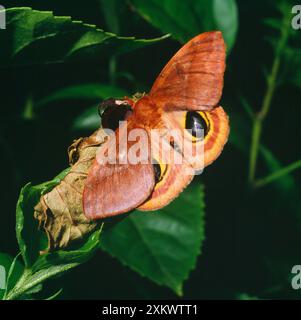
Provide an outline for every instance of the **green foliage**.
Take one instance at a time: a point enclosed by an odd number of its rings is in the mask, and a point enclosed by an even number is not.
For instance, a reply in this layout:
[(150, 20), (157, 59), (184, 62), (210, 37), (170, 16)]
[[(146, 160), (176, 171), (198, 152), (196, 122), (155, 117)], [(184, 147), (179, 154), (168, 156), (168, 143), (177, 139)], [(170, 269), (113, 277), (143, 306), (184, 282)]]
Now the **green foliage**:
[(45, 98), (37, 102), (35, 106), (41, 106), (61, 100), (68, 99), (79, 99), (94, 100), (98, 101), (112, 97), (118, 98), (122, 98), (128, 94), (126, 90), (111, 85), (107, 85), (103, 84), (103, 85), (95, 83), (88, 84), (82, 84), (64, 88), (53, 93), (49, 95)]
[(7, 32), (0, 32), (0, 43), (11, 43), (2, 50), (0, 56), (1, 65), (8, 66), (6, 65), (39, 64), (64, 62), (85, 59), (103, 59), (112, 55), (116, 55), (134, 50), (159, 41), (165, 37), (149, 40), (137, 40), (133, 37), (119, 37), (113, 34), (105, 32), (94, 25), (87, 24), (80, 21), (74, 21), (69, 17), (56, 17), (50, 12), (45, 12), (34, 10), (30, 8), (12, 8), (7, 10)]
[(242, 293), (238, 295), (237, 298), (239, 300), (258, 300), (258, 298), (254, 296), (248, 295), (250, 294)]
[[(24, 267), (17, 259), (15, 259), (9, 255), (4, 253), (0, 253), (0, 265), (5, 271), (5, 280), (6, 288), (8, 289), (4, 289), (0, 288), (0, 300), (2, 299), (6, 291), (13, 287), (15, 285), (22, 274)], [(1, 273), (0, 278), (2, 275)]]
[(197, 256), (200, 254), (200, 248), (204, 238), (204, 193), (203, 188), (198, 185), (192, 185), (178, 198), (166, 207), (158, 211), (152, 212), (142, 212), (136, 211), (112, 228), (104, 229), (102, 236), (101, 247), (119, 260), (125, 265), (129, 266), (140, 274), (150, 279), (158, 284), (167, 286), (174, 290), (178, 295), (183, 295), (183, 281), (187, 279), (191, 270), (195, 268)]
[[(230, 114), (231, 124), (231, 129), (229, 141), (232, 145), (240, 151), (247, 157), (248, 155), (248, 140), (250, 140), (250, 125), (246, 119), (238, 114)], [(280, 162), (271, 151), (265, 145), (261, 144), (259, 148), (260, 155), (261, 159), (264, 163), (268, 173), (273, 173), (277, 172), (283, 168), (282, 164)], [(291, 174), (289, 172), (274, 182), (274, 184), (280, 192), (284, 194), (293, 191), (296, 187), (295, 182)]]
[[(7, 9), (7, 30), (0, 30), (0, 63), (2, 78), (1, 93), (0, 142), (3, 189), (0, 193), (3, 214), (0, 226), (1, 252), (15, 253), (19, 251), (23, 259), (0, 253), (0, 264), (7, 270), (8, 284), (7, 292), (0, 291), (0, 299), (55, 299), (60, 295), (64, 298), (85, 298), (84, 293), (68, 289), (68, 279), (62, 278), (58, 286), (55, 281), (44, 282), (61, 275), (87, 261), (100, 249), (116, 258), (112, 260), (106, 253), (95, 255), (93, 263), (80, 266), (94, 281), (78, 280), (80, 286), (88, 286), (92, 297), (137, 297), (170, 298), (177, 294), (198, 299), (212, 297), (245, 300), (279, 298), (300, 298), (300, 293), (290, 288), (290, 271), (293, 264), (299, 264), (301, 236), (300, 165), (300, 112), (299, 108), (301, 80), (300, 30), (294, 30), (291, 26), (292, 0), (271, 1), (197, 0), (139, 0), (119, 1), (93, 0), (89, 6), (70, 9), (69, 3), (45, 1), (36, 4), (32, 1), (27, 2), (41, 11), (23, 7)], [(191, 186), (167, 207), (157, 212), (133, 212), (120, 218), (118, 222), (110, 218), (93, 233), (66, 249), (40, 255), (46, 240), (33, 217), (33, 209), (42, 194), (46, 193), (59, 183), (68, 170), (49, 182), (38, 185), (26, 184), (27, 181), (41, 181), (59, 171), (66, 161), (65, 150), (74, 138), (78, 138), (78, 130), (85, 130), (84, 136), (89, 134), (101, 124), (96, 105), (103, 99), (131, 95), (138, 91), (148, 91), (156, 75), (179, 46), (174, 40), (183, 44), (198, 33), (214, 29), (222, 30), (229, 52), (222, 103), (230, 118), (231, 132), (229, 142), (220, 158)], [(23, 184), (17, 205), (16, 232), (19, 248), (16, 248), (12, 217), (15, 200)], [(206, 183), (206, 233), (204, 229), (204, 196), (203, 183)], [(131, 288), (134, 280), (142, 294)], [(72, 15), (76, 19), (62, 15)], [(191, 277), (191, 269), (196, 269)], [(117, 282), (116, 274), (121, 275)]]
[[(118, 98), (122, 98), (129, 95), (127, 91), (116, 86), (110, 85), (103, 85), (95, 83), (89, 83), (91, 84), (74, 85), (76, 86), (67, 87), (57, 91), (51, 94), (39, 101), (34, 104), (36, 108), (52, 103), (63, 100), (73, 100), (78, 99), (89, 100), (97, 102), (101, 100), (111, 98), (111, 97)], [(92, 105), (94, 106), (88, 108), (73, 120), (73, 130), (94, 130), (99, 128), (100, 122), (100, 118), (97, 111), (97, 105)]]
[(40, 254), (41, 246), (41, 238), (46, 235), (39, 233), (37, 223), (33, 218), (34, 207), (38, 202), (41, 196), (46, 193), (59, 184), (68, 172), (68, 168), (51, 181), (33, 187), (29, 182), (21, 191), (17, 206), (17, 216), (16, 229), (19, 246), (26, 267), (22, 275), (15, 286), (9, 291), (6, 297), (8, 299), (14, 299), (19, 298), (26, 294), (38, 293), (42, 288), (41, 284), (48, 279), (60, 275), (86, 261), (91, 257), (99, 245), (101, 229), (100, 227), (90, 235), (84, 242), (69, 250), (60, 250), (59, 251)]
[(294, 48), (290, 47), (292, 48), (286, 48), (285, 52), (284, 53), (283, 65), (281, 77), (279, 81), (280, 84), (291, 84), (299, 88), (301, 87), (301, 58), (300, 60), (301, 52), (301, 48)]
[(66, 250), (60, 250), (56, 252), (44, 254), (38, 257), (37, 259), (31, 267), (27, 268), (19, 279), (17, 283), (9, 292), (5, 298), (9, 300), (22, 298), (22, 296), (40, 292), (42, 288), (41, 284), (47, 280), (54, 277), (60, 276), (69, 270), (87, 261), (93, 254), (99, 246), (101, 228), (88, 237), (84, 243), (72, 250), (64, 251)]
[(205, 1), (189, 0), (185, 1), (179, 0), (152, 0), (148, 1), (140, 0), (131, 0), (134, 6), (143, 17), (164, 33), (171, 33), (173, 37), (182, 43), (184, 43), (196, 35), (205, 31), (218, 30), (222, 31), (229, 50), (230, 50), (234, 44), (238, 27), (238, 17), (236, 3), (234, 0), (203, 0)]
[[(282, 167), (281, 163), (276, 158), (269, 149), (268, 149), (263, 145), (261, 145), (260, 150), (262, 158), (265, 162), (268, 172), (271, 173), (279, 171)], [(293, 178), (290, 174), (287, 174), (277, 181), (275, 181), (275, 185), (278, 187), (280, 192), (285, 193), (291, 192), (292, 190), (296, 188), (295, 182)]]
[[(294, 30), (291, 24), (291, 20), (293, 17), (291, 13), (292, 8), (294, 3), (287, 2), (282, 0), (274, 4), (275, 8), (280, 14), (284, 20), (286, 30), (287, 34), (287, 41), (278, 54), (281, 56), (281, 65), (280, 70), (277, 81), (278, 86), (285, 84), (291, 84), (300, 87), (301, 85), (300, 58), (301, 54), (300, 39), (300, 34), (298, 30)], [(283, 24), (279, 23), (279, 19), (273, 18), (268, 18), (263, 21), (267, 26), (275, 31), (271, 36), (267, 37), (272, 47), (277, 55), (277, 40), (279, 35), (283, 30)]]
[(88, 108), (81, 114), (77, 117), (75, 119), (73, 123), (73, 129), (76, 130), (96, 130), (100, 125), (101, 121), (97, 111), (98, 109), (98, 105), (94, 105), (94, 106)]
[(120, 10), (119, 10), (122, 6), (122, 5), (119, 0), (112, 0), (108, 1), (104, 0), (99, 0), (100, 4), (100, 6), (104, 14), (105, 22), (107, 26), (110, 31), (116, 34), (119, 34), (120, 30), (120, 28), (118, 16)]

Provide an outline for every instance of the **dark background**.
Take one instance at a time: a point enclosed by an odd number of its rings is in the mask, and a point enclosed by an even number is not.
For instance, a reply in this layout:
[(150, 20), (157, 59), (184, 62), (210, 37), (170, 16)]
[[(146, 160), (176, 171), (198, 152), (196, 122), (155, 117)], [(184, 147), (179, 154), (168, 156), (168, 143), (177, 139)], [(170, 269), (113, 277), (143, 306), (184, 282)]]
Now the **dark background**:
[[(243, 293), (262, 298), (299, 298), (299, 292), (291, 289), (289, 280), (292, 265), (301, 264), (300, 209), (301, 205), (300, 194), (301, 170), (293, 172), (295, 187), (288, 192), (280, 192), (274, 183), (254, 191), (247, 183), (248, 165), (248, 155), (229, 141), (220, 158), (199, 177), (206, 187), (206, 239), (197, 266), (184, 286), (184, 298), (200, 299), (205, 298), (237, 298)], [(27, 181), (37, 184), (50, 179), (67, 167), (67, 148), (72, 140), (80, 136), (88, 135), (90, 131), (73, 131), (72, 120), (88, 107), (84, 102), (71, 101), (52, 104), (35, 112), (34, 118), (27, 120), (22, 116), (28, 93), (36, 100), (56, 90), (69, 85), (91, 82), (107, 83), (108, 79), (108, 61), (83, 61), (85, 62), (11, 68), (1, 68), (0, 151), (1, 184), (0, 197), (1, 209), (0, 232), (0, 251), (15, 255), (18, 250), (15, 234), (15, 207), (20, 189)], [(266, 88), (263, 67), (270, 69), (274, 53), (265, 36), (278, 35), (261, 23), (265, 17), (275, 17), (279, 15), (269, 1), (245, 1), (238, 2), (239, 18), (239, 29), (236, 42), (228, 58), (224, 92), (222, 103), (235, 127), (231, 134), (245, 135), (250, 144), (251, 124), (240, 102), (240, 96), (246, 96), (254, 111), (259, 110)], [(91, 261), (66, 275), (47, 284), (49, 292), (63, 285), (64, 291), (60, 298), (177, 298), (170, 290), (155, 285), (136, 274), (105, 253), (99, 252)], [(301, 118), (300, 106), (301, 94), (298, 87), (285, 83), (276, 90), (269, 114), (264, 124), (262, 141), (284, 166), (300, 158)], [(159, 43), (118, 57), (118, 69), (130, 72), (135, 81), (120, 80), (118, 85), (132, 92), (148, 90), (162, 67), (181, 45), (174, 40), (168, 39)], [(40, 10), (51, 10), (57, 15), (65, 15), (94, 24), (107, 30), (99, 1), (1, 1), (5, 7), (28, 6)], [(120, 35), (147, 38), (162, 36), (161, 32), (151, 26), (128, 6), (119, 13), (121, 24)], [(260, 159), (257, 174), (260, 178), (267, 174), (267, 166)]]

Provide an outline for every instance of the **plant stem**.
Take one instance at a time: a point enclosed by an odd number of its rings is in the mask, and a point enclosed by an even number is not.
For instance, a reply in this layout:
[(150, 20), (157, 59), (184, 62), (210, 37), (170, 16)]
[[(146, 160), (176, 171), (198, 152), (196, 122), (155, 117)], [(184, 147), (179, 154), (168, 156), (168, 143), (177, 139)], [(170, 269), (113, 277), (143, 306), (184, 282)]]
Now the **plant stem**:
[(38, 271), (33, 273), (31, 269), (25, 269), (21, 277), (13, 289), (6, 295), (5, 300), (15, 300), (21, 297), (25, 294), (31, 289), (44, 282), (45, 281), (79, 265), (79, 263), (73, 262), (75, 263), (70, 263), (60, 268), (59, 267), (50, 269), (46, 272), (43, 270)]
[(263, 123), (271, 107), (271, 103), (273, 98), (276, 87), (276, 83), (280, 65), (281, 61), (282, 52), (286, 45), (288, 39), (290, 27), (290, 15), (284, 16), (281, 31), (281, 35), (278, 43), (276, 49), (274, 60), (272, 66), (271, 72), (267, 80), (267, 88), (262, 104), (260, 111), (254, 117), (252, 133), (250, 150), (249, 159), (249, 183), (254, 184), (256, 172), (258, 153), (262, 132)]
[(256, 118), (255, 117), (253, 124), (252, 136), (250, 152), (249, 169), (249, 182), (252, 183), (255, 177), (256, 168), (258, 153), (259, 144), (261, 135), (262, 127), (262, 121), (261, 121)]
[(299, 160), (291, 164), (286, 167), (279, 170), (265, 177), (266, 178), (259, 179), (256, 181), (255, 182), (255, 186), (257, 187), (261, 187), (266, 185), (282, 177), (283, 176), (288, 174), (297, 169), (301, 168), (301, 160)]

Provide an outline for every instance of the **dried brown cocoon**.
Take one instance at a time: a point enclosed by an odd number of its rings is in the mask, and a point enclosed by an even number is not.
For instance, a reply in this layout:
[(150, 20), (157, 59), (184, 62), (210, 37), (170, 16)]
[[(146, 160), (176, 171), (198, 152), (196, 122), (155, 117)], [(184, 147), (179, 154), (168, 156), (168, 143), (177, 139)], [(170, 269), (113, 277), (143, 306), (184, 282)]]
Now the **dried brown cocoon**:
[(69, 162), (71, 166), (70, 172), (65, 176), (57, 186), (48, 193), (42, 196), (39, 203), (35, 207), (34, 217), (39, 221), (39, 227), (44, 230), (48, 238), (48, 247), (46, 251), (67, 247), (72, 242), (82, 238), (96, 227), (96, 223), (87, 219), (84, 214), (82, 203), (82, 197), (84, 186), (88, 171), (96, 155), (96, 152), (99, 147), (106, 139), (106, 135), (103, 129), (99, 129), (89, 137), (76, 140), (68, 149), (69, 158)]

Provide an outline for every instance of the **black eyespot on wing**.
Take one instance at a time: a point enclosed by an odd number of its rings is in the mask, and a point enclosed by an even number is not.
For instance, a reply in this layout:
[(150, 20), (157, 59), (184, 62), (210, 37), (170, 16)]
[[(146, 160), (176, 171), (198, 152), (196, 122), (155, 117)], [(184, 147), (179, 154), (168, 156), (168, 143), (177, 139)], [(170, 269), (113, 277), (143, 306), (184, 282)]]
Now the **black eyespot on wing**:
[(159, 181), (160, 183), (161, 177), (161, 168), (159, 163), (158, 163), (154, 160), (153, 159), (153, 164), (155, 179), (155, 181), (156, 185)]
[(191, 132), (192, 136), (197, 137), (201, 137), (204, 133), (204, 136), (206, 136), (209, 130), (208, 126), (205, 120), (198, 112), (194, 111), (188, 111), (186, 114), (185, 127), (187, 130), (191, 130)]
[(124, 121), (131, 112), (132, 114), (132, 110), (130, 105), (124, 103), (120, 103), (120, 100), (111, 99), (107, 99), (101, 103), (98, 110), (101, 117), (101, 121), (102, 127), (106, 129), (110, 129), (114, 131), (118, 128), (119, 124), (119, 121)]

